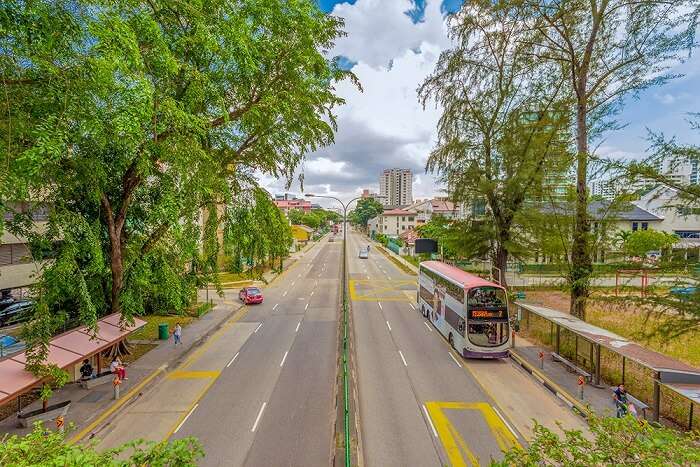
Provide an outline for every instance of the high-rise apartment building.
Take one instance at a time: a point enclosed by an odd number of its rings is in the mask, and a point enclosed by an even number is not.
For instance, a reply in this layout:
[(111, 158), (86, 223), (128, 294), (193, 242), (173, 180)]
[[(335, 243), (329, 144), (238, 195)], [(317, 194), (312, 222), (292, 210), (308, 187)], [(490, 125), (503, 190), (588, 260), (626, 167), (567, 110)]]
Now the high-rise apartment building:
[(410, 169), (393, 168), (391, 169), (385, 169), (380, 176), (379, 184), (380, 186), (380, 202), (386, 206), (390, 206), (394, 207), (411, 205), (413, 201), (412, 194), (412, 173)]

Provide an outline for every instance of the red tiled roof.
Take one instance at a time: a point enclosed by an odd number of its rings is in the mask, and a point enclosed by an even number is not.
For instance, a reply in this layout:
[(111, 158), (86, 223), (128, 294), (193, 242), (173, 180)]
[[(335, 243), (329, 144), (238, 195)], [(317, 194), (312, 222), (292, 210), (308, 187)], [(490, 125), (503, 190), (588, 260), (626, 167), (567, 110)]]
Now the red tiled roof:
[(381, 215), (388, 216), (408, 215), (412, 215), (416, 214), (402, 209), (390, 209), (392, 210), (387, 210), (382, 213)]
[(407, 243), (407, 244), (412, 245), (414, 244), (416, 239), (421, 237), (415, 229), (410, 229), (405, 231), (404, 231), (398, 236), (403, 240)]

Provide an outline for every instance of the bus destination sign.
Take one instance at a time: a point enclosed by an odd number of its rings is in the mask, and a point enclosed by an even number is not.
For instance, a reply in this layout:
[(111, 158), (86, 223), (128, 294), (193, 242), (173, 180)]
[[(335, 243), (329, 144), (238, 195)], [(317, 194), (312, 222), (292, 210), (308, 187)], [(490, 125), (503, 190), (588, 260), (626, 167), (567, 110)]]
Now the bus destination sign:
[(503, 317), (503, 311), (498, 310), (494, 311), (488, 310), (469, 310), (469, 318), (482, 318), (480, 319), (489, 318), (499, 318)]

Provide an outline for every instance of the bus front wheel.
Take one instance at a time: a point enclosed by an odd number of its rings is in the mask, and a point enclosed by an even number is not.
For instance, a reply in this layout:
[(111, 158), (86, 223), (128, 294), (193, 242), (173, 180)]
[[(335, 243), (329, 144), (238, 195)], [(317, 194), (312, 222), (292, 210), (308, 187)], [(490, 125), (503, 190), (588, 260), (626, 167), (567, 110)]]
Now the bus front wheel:
[(449, 333), (448, 340), (450, 345), (454, 348), (454, 344), (453, 335), (452, 333)]

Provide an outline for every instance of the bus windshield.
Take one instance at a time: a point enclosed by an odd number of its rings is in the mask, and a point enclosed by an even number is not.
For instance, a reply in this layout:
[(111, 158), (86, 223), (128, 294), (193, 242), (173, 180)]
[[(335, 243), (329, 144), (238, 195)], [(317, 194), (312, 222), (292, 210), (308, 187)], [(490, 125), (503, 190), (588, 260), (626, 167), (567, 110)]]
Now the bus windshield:
[(496, 287), (486, 286), (476, 287), (469, 290), (468, 295), (468, 306), (472, 308), (475, 307), (485, 307), (489, 308), (498, 307), (506, 307), (506, 298), (504, 290)]
[(505, 344), (509, 336), (507, 302), (505, 291), (501, 288), (489, 286), (471, 288), (467, 295), (467, 335), (470, 342), (476, 346), (485, 347), (493, 347)]

